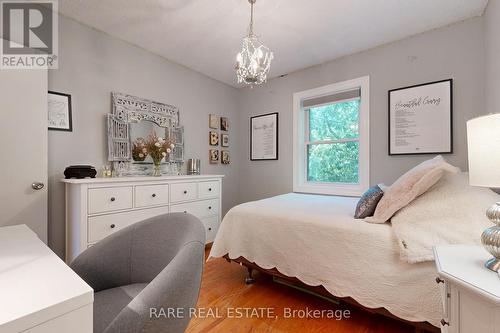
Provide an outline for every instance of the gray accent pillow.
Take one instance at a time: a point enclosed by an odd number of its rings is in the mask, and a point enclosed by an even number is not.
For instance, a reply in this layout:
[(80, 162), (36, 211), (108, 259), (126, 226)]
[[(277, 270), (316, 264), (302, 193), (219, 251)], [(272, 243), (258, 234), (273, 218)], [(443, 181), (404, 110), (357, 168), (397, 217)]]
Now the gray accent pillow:
[(385, 186), (381, 185), (375, 185), (367, 190), (362, 196), (358, 202), (356, 208), (354, 217), (357, 219), (363, 219), (374, 215), (377, 205), (383, 196), (384, 192), (382, 188)]

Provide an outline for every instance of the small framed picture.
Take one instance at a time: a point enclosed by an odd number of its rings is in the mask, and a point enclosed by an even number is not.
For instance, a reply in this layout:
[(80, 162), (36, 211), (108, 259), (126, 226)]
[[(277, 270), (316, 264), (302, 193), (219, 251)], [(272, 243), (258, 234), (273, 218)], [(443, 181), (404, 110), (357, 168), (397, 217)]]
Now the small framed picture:
[(229, 135), (227, 134), (221, 134), (221, 146), (224, 147), (229, 147)]
[(211, 164), (215, 164), (219, 162), (219, 150), (214, 149), (210, 149), (209, 152), (209, 160)]
[(214, 129), (218, 129), (219, 127), (219, 118), (218, 116), (213, 114), (209, 114), (209, 128)]
[(278, 112), (250, 117), (250, 161), (271, 160), (278, 160), (278, 139), (279, 137), (278, 132), (279, 128), (278, 123)]
[(210, 131), (209, 140), (209, 144), (212, 146), (218, 146), (219, 144), (219, 136), (218, 132), (212, 131)]
[(221, 163), (224, 164), (230, 164), (230, 155), (229, 151), (223, 150), (222, 152)]
[(221, 117), (220, 120), (220, 127), (221, 131), (229, 131), (229, 121), (227, 117)]
[(48, 91), (48, 130), (67, 131), (72, 132), (72, 110), (71, 95), (52, 91)]

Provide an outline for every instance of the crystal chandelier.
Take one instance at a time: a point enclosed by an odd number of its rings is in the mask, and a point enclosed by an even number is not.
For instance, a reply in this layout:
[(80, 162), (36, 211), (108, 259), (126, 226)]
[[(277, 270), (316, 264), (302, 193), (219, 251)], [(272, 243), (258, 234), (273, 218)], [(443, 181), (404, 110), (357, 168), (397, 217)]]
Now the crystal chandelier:
[(248, 35), (243, 40), (242, 51), (237, 54), (236, 72), (238, 81), (238, 83), (244, 83), (250, 85), (258, 85), (266, 82), (268, 71), (269, 73), (271, 62), (274, 56), (270, 49), (263, 45), (253, 33), (253, 7), (256, 1), (257, 0), (248, 0), (251, 5), (251, 14)]

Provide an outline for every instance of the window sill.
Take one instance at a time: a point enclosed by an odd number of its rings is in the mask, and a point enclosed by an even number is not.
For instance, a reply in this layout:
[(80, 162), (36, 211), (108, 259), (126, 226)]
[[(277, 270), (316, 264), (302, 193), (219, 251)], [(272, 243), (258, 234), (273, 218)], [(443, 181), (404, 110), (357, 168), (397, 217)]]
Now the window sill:
[(318, 184), (313, 185), (304, 185), (294, 186), (293, 192), (300, 193), (328, 195), (359, 197), (363, 194), (366, 189), (363, 189), (360, 185), (344, 186), (346, 187), (341, 186)]

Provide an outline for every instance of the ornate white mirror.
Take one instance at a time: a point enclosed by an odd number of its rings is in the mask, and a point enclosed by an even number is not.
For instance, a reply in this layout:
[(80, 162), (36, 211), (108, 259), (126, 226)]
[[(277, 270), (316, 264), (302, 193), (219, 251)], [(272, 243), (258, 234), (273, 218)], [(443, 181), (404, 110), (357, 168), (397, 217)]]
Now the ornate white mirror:
[(153, 160), (149, 151), (148, 144), (153, 140), (167, 141), (168, 147), (161, 161), (161, 169), (163, 174), (177, 174), (180, 170), (184, 161), (184, 139), (183, 128), (179, 124), (179, 111), (177, 107), (132, 96), (119, 93), (112, 93), (113, 108), (112, 113), (108, 115), (108, 147), (109, 153), (108, 160), (114, 163), (113, 167), (120, 176), (151, 175), (153, 170)]

